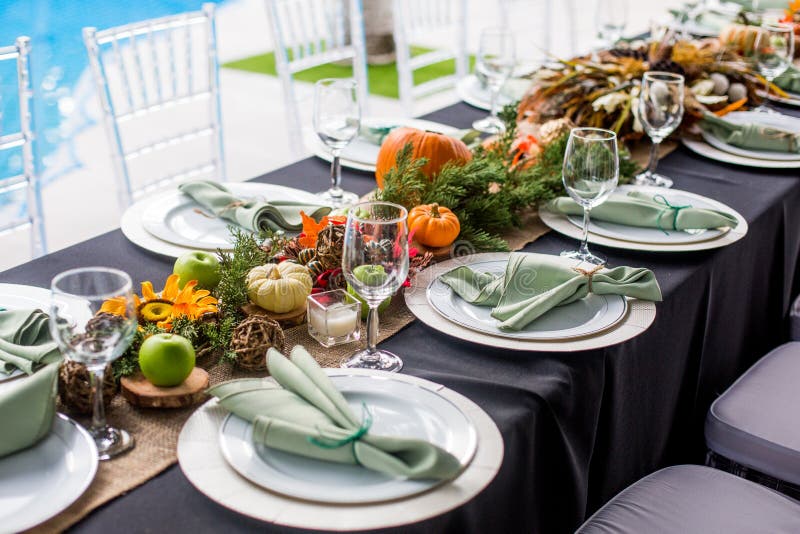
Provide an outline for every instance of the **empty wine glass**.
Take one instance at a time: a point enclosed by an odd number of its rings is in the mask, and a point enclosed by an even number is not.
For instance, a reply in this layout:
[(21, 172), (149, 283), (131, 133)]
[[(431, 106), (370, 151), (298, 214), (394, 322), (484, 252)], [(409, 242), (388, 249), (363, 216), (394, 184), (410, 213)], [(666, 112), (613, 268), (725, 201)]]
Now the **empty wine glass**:
[(348, 283), (367, 304), (369, 308), (367, 323), (367, 348), (358, 352), (345, 362), (341, 367), (375, 369), (389, 371), (399, 371), (404, 363), (398, 356), (390, 352), (376, 349), (378, 333), (378, 306), (397, 291), (406, 280), (409, 268), (407, 210), (399, 205), (382, 202), (365, 202), (351, 207), (346, 225), (342, 265), (344, 275)]
[(765, 100), (753, 111), (764, 112), (773, 112), (765, 103), (769, 95), (771, 85), (775, 79), (786, 71), (792, 62), (794, 50), (794, 36), (793, 27), (788, 24), (766, 24), (761, 27), (754, 43), (754, 57), (759, 71), (765, 79)]
[(597, 265), (606, 264), (605, 258), (592, 254), (588, 248), (588, 235), (591, 209), (605, 201), (617, 186), (619, 174), (619, 160), (616, 134), (612, 131), (596, 128), (574, 128), (570, 132), (562, 169), (563, 182), (569, 196), (583, 208), (583, 235), (580, 250), (561, 252), (562, 256), (578, 259), (584, 262)]
[(496, 28), (485, 29), (481, 34), (478, 55), (476, 61), (476, 67), (479, 73), (486, 78), (491, 97), (490, 116), (473, 122), (473, 128), (479, 131), (492, 134), (497, 134), (505, 131), (505, 125), (498, 117), (498, 101), (501, 89), (511, 75), (515, 65), (515, 45), (513, 35), (507, 30)]
[[(129, 345), (137, 328), (137, 322), (130, 276), (121, 271), (102, 267), (89, 267), (66, 271), (56, 276), (51, 282), (51, 305), (49, 321), (49, 328), (62, 353), (68, 359), (85, 364), (90, 374), (93, 399), (93, 412), (90, 432), (97, 446), (99, 460), (107, 460), (132, 448), (135, 441), (126, 431), (111, 427), (106, 423), (102, 395), (106, 365), (119, 357)], [(105, 301), (112, 298), (119, 299), (121, 313), (117, 315), (96, 315)], [(71, 316), (76, 307), (85, 308), (95, 316), (85, 324), (77, 324)]]
[(357, 84), (355, 80), (349, 79), (323, 79), (316, 82), (315, 87), (313, 118), (313, 123), (315, 131), (324, 144), (330, 148), (333, 159), (331, 163), (331, 187), (318, 195), (326, 201), (336, 207), (352, 204), (358, 201), (358, 194), (344, 191), (341, 187), (341, 176), (340, 155), (342, 150), (357, 136), (360, 125), (361, 115), (357, 92)]
[(648, 166), (645, 171), (636, 176), (635, 182), (639, 185), (660, 186), (670, 188), (673, 184), (671, 179), (655, 172), (658, 164), (658, 152), (660, 143), (674, 131), (681, 123), (684, 111), (684, 76), (668, 72), (650, 71), (644, 74), (641, 85), (637, 109), (639, 119), (652, 142)]
[(621, 39), (627, 23), (628, 9), (627, 0), (599, 0), (597, 4), (596, 13), (597, 35), (603, 46), (611, 48)]

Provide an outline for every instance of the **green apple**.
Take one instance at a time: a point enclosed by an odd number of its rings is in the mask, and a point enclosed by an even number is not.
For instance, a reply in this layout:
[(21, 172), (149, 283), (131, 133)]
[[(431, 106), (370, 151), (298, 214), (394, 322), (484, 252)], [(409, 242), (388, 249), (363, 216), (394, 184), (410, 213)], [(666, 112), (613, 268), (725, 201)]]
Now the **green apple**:
[[(347, 292), (356, 299), (361, 302), (361, 318), (366, 319), (369, 312), (369, 308), (365, 300), (354, 290), (352, 286), (348, 282), (347, 287)], [(389, 305), (391, 301), (392, 297), (390, 296), (383, 301), (379, 304), (378, 309), (379, 313), (382, 313)]]
[(209, 290), (213, 290), (218, 284), (220, 280), (220, 274), (219, 261), (215, 253), (204, 251), (190, 251), (180, 256), (174, 264), (173, 273), (179, 275), (179, 286), (182, 290), (186, 283), (192, 280), (198, 280), (198, 287)]
[(142, 372), (147, 379), (156, 386), (165, 387), (179, 386), (189, 375), (195, 366), (195, 350), (187, 338), (178, 335), (167, 333), (151, 335), (142, 344), (139, 350), (139, 365)]
[(387, 275), (382, 265), (361, 265), (353, 268), (353, 274), (355, 278), (364, 284), (370, 286), (380, 286), (385, 282)]

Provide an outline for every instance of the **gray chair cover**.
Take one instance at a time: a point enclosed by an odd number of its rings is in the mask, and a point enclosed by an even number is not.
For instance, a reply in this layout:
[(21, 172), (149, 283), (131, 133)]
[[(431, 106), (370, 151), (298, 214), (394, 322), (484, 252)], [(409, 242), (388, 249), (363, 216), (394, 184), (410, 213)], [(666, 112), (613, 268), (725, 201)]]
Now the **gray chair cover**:
[(800, 295), (794, 302), (790, 309), (790, 339), (794, 341), (800, 341)]
[(789, 483), (800, 484), (800, 342), (791, 342), (776, 348), (756, 363), (713, 403), (706, 418), (705, 429), (706, 443), (711, 450), (733, 461)]
[(665, 468), (642, 479), (625, 489), (594, 514), (577, 532), (581, 534), (752, 534), (756, 533), (787, 534), (800, 532), (800, 503), (757, 484), (718, 470), (703, 466), (683, 465)]

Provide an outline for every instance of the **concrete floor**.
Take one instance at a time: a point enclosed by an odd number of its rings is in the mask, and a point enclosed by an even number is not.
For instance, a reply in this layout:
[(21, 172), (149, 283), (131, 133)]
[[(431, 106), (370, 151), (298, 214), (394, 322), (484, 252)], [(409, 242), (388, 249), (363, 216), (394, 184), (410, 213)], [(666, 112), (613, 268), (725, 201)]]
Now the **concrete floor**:
[[(95, 98), (89, 98), (84, 112), (96, 120), (95, 125), (84, 129), (75, 136), (74, 148), (81, 167), (47, 184), (42, 191), (49, 251), (54, 251), (118, 227), (120, 216), (108, 147)], [(292, 162), (286, 136), (286, 127), (280, 86), (276, 78), (229, 69), (221, 69), (220, 78), (228, 180), (242, 181)], [(224, 62), (264, 52), (272, 48), (267, 18), (262, 0), (231, 0), (221, 6), (218, 12), (219, 61)], [(566, 56), (573, 44), (580, 50), (586, 50), (593, 42), (593, 17), (578, 15), (594, 9), (595, 0), (558, 0), (552, 53)], [(628, 33), (635, 34), (647, 30), (650, 19), (663, 16), (667, 9), (682, 4), (677, 0), (629, 2)], [(469, 0), (469, 44), (475, 48), (481, 28), (498, 23), (496, 1)], [(0, 271), (29, 260), (27, 235), (19, 234), (0, 237), (4, 252), (0, 256)], [(419, 115), (457, 101), (454, 91), (446, 91), (421, 100), (415, 105), (414, 114)], [(406, 114), (397, 100), (371, 96), (369, 106), (373, 115), (389, 116)], [(520, 1), (514, 17), (514, 30), (524, 30), (525, 21), (537, 21), (534, 2)], [(76, 91), (93, 91), (86, 72)], [(310, 100), (311, 90), (308, 86), (298, 91)], [(435, 39), (423, 44), (436, 45)], [(310, 115), (303, 118), (310, 126)], [(301, 109), (310, 109), (310, 105), (300, 105)], [(573, 43), (570, 34), (576, 36)]]

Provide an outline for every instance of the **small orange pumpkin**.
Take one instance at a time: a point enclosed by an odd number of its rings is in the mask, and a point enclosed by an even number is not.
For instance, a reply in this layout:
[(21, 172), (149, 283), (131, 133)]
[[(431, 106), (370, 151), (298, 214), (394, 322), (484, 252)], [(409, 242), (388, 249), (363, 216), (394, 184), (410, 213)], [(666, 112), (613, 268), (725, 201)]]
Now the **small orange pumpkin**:
[(386, 138), (381, 145), (376, 164), (376, 179), (379, 189), (383, 189), (383, 178), (396, 164), (397, 154), (410, 142), (413, 147), (412, 155), (413, 159), (424, 158), (428, 160), (421, 170), (424, 175), (431, 179), (437, 174), (446, 163), (453, 161), (469, 162), (472, 158), (472, 153), (463, 141), (440, 133), (407, 127), (395, 128)]
[(408, 223), (409, 229), (419, 243), (426, 246), (438, 248), (448, 246), (454, 242), (460, 232), (460, 223), (458, 217), (449, 209), (434, 203), (413, 207), (408, 216)]

